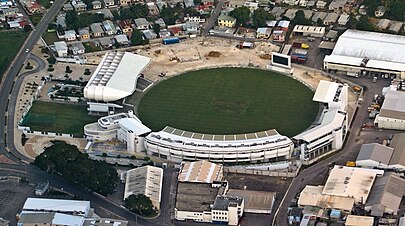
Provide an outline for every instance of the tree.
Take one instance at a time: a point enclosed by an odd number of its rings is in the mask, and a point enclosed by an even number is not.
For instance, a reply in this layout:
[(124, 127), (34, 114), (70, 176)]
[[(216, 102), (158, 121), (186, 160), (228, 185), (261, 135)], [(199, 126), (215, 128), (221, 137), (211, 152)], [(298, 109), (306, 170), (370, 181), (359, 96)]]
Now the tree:
[(23, 28), (25, 32), (28, 32), (32, 30), (32, 29), (31, 25), (27, 24), (26, 26), (25, 24)]
[(357, 24), (356, 28), (359, 30), (369, 31), (373, 31), (374, 29), (374, 27), (372, 23), (370, 23), (369, 18), (366, 16), (361, 16)]
[(197, 6), (202, 4), (202, 0), (194, 0), (194, 4)]
[(253, 23), (256, 28), (259, 27), (265, 27), (266, 25), (266, 20), (270, 20), (274, 19), (274, 16), (265, 11), (263, 8), (257, 8), (253, 13), (252, 17)]
[(378, 6), (382, 5), (381, 4), (380, 0), (365, 0), (364, 3), (365, 6), (367, 6), (367, 14), (371, 16), (374, 16), (374, 13)]
[(111, 166), (105, 162), (90, 159), (88, 155), (79, 151), (77, 147), (66, 143), (62, 141), (53, 141), (51, 146), (45, 148), (45, 151), (35, 158), (33, 164), (43, 170), (51, 174), (59, 175), (65, 179), (96, 192), (105, 195), (113, 193), (119, 181), (119, 178), (116, 170)]
[(404, 21), (405, 19), (405, 1), (401, 0), (388, 0), (386, 1), (387, 5), (388, 13), (397, 20)]
[(200, 16), (200, 14), (195, 7), (188, 7), (184, 9), (184, 13), (185, 15), (194, 16)]
[(160, 34), (159, 33), (161, 29), (160, 25), (156, 23), (154, 23), (153, 26), (153, 30), (156, 34)]
[(176, 11), (178, 9), (173, 8), (170, 6), (163, 6), (163, 7), (160, 13), (161, 16), (167, 25), (174, 25), (176, 21), (177, 20), (181, 17), (180, 16)]
[(68, 73), (72, 73), (72, 71), (70, 67), (71, 66), (66, 66), (66, 68), (65, 72)]
[(143, 4), (139, 3), (137, 4), (133, 4), (128, 8), (121, 8), (119, 12), (114, 18), (122, 20), (129, 19), (144, 18), (149, 17), (149, 10), (146, 4)]
[(303, 10), (298, 10), (295, 15), (294, 19), (291, 21), (295, 24), (304, 25), (312, 25), (312, 20), (306, 18), (304, 13)]
[(235, 18), (237, 22), (238, 25), (242, 26), (246, 26), (247, 23), (250, 19), (250, 11), (248, 7), (244, 6), (240, 7), (239, 7), (230, 12), (229, 15)]
[(141, 45), (143, 40), (143, 36), (142, 32), (137, 29), (134, 29), (132, 33), (131, 40), (132, 45)]
[(142, 216), (149, 216), (153, 215), (157, 212), (156, 211), (149, 197), (148, 197), (143, 194), (139, 194), (135, 195), (134, 194), (129, 196), (129, 197), (125, 199), (125, 207), (132, 212), (133, 212)]

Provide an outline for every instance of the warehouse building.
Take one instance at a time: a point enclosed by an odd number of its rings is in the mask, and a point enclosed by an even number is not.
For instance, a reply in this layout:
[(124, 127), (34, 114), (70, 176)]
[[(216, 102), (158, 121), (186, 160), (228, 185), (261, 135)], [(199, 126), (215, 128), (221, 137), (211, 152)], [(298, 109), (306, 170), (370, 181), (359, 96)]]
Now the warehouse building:
[(370, 144), (363, 144), (357, 157), (356, 162), (356, 166), (362, 167), (365, 168), (376, 168), (387, 169), (390, 163), (391, 158), (394, 151), (394, 148), (383, 145), (376, 143), (372, 143)]
[(148, 197), (149, 197), (154, 207), (159, 210), (160, 208), (161, 197), (163, 177), (163, 169), (158, 167), (150, 166), (143, 166), (127, 171), (125, 187), (124, 200), (133, 194), (135, 195), (139, 194), (143, 194)]
[(299, 148), (301, 157), (300, 157), (304, 164), (310, 164), (325, 155), (333, 151), (341, 149), (346, 136), (348, 124), (347, 114), (346, 110), (347, 104), (348, 86), (341, 84), (322, 80), (318, 85), (317, 89), (312, 100), (322, 104), (324, 108), (317, 124), (311, 128), (297, 135), (293, 139), (295, 145)]
[(380, 112), (376, 117), (374, 123), (376, 127), (384, 129), (405, 130), (405, 92), (401, 91), (393, 90), (388, 90), (385, 97), (383, 104), (381, 107)]
[(377, 178), (373, 186), (369, 197), (365, 205), (365, 210), (370, 211), (372, 216), (381, 217), (386, 213), (396, 215), (400, 205), (405, 189), (405, 180), (401, 178), (397, 175), (393, 173), (387, 173), (383, 176)]
[(107, 102), (111, 102), (119, 100), (132, 94), (136, 89), (137, 81), (141, 73), (149, 64), (151, 59), (143, 56), (127, 52), (122, 52), (118, 51), (116, 52), (110, 52), (106, 53), (84, 89), (84, 95), (87, 99), (96, 101)]
[(299, 207), (312, 206), (328, 209), (336, 209), (343, 210), (349, 214), (355, 204), (365, 204), (369, 197), (371, 189), (377, 175), (383, 175), (385, 171), (341, 166), (336, 165), (331, 171), (329, 176), (324, 186), (315, 186), (307, 185), (303, 190), (300, 195), (298, 202)]
[(390, 147), (394, 148), (394, 151), (391, 158), (389, 168), (401, 171), (405, 171), (405, 133), (399, 133), (394, 135), (392, 140), (390, 144)]
[(84, 126), (84, 133), (87, 140), (91, 142), (96, 141), (108, 141), (113, 139), (117, 139), (122, 142), (126, 143), (128, 152), (140, 152), (145, 150), (144, 143), (144, 136), (152, 131), (149, 128), (142, 124), (142, 122), (134, 115), (132, 111), (127, 112), (129, 113), (120, 113), (103, 117), (100, 118), (96, 123), (92, 123)]
[(405, 37), (396, 35), (382, 33), (352, 30), (348, 30), (340, 36), (334, 49), (331, 55), (325, 56), (324, 61), (324, 69), (330, 71), (339, 71), (352, 73), (381, 75), (384, 74), (403, 79), (405, 78), (405, 53), (397, 50), (405, 49)]
[(245, 201), (242, 197), (227, 195), (228, 189), (228, 183), (225, 181), (217, 181), (222, 179), (223, 176), (222, 165), (219, 165), (205, 161), (199, 161), (192, 163), (182, 163), (178, 179), (176, 198), (176, 202), (174, 210), (176, 220), (185, 221), (206, 222), (233, 225), (237, 225), (244, 212)]
[(325, 34), (325, 27), (308, 26), (304, 25), (296, 25), (293, 30), (294, 35), (298, 35), (316, 37), (323, 37)]
[(247, 190), (235, 189), (229, 189), (227, 193), (230, 196), (243, 198), (245, 206), (244, 205), (244, 210), (247, 214), (248, 213), (271, 214), (274, 203), (276, 196), (276, 192), (256, 191)]

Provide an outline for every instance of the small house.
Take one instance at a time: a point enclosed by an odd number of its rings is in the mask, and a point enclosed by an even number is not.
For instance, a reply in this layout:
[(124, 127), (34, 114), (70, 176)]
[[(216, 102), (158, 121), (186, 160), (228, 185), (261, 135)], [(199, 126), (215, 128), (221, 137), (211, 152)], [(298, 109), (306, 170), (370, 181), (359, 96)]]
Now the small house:
[(384, 16), (385, 12), (386, 12), (386, 8), (383, 6), (379, 6), (375, 11), (375, 13), (374, 13), (376, 17), (380, 17)]
[(103, 8), (102, 7), (102, 5), (101, 1), (96, 0), (96, 1), (91, 2), (92, 6), (92, 7), (94, 10), (99, 9)]
[(144, 30), (149, 28), (150, 23), (144, 18), (138, 18), (134, 20), (136, 28), (139, 30)]

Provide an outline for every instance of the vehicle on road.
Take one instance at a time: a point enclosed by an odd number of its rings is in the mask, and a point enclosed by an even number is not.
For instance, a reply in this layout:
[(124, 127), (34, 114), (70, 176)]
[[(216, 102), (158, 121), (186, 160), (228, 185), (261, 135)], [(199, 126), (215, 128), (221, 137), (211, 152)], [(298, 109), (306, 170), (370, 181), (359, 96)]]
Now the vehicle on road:
[(29, 51), (28, 47), (25, 51), (27, 54)]

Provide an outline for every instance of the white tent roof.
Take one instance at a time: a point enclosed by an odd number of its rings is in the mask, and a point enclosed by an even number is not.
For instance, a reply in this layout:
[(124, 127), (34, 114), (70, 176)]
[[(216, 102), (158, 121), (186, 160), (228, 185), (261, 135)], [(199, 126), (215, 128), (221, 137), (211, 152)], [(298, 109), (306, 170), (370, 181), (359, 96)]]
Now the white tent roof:
[(58, 212), (73, 212), (82, 213), (82, 215), (86, 215), (90, 208), (90, 202), (88, 201), (67, 200), (57, 199), (32, 198), (27, 198), (22, 210), (26, 212), (45, 212), (49, 211)]
[(135, 91), (137, 80), (140, 74), (148, 65), (151, 59), (143, 56), (126, 52), (108, 52), (104, 57), (90, 79), (85, 88), (84, 93), (86, 98), (105, 102), (118, 100), (130, 95)]
[(331, 56), (324, 57), (326, 62), (346, 64), (359, 66), (364, 57), (371, 59), (367, 62), (367, 67), (405, 71), (405, 51), (397, 51), (405, 48), (405, 37), (403, 36), (372, 32), (353, 30), (348, 30), (340, 36)]
[(336, 83), (323, 80), (321, 80), (317, 87), (315, 94), (314, 93), (313, 101), (325, 103), (328, 103), (333, 102), (335, 96), (338, 90), (339, 86), (341, 86), (341, 84)]

